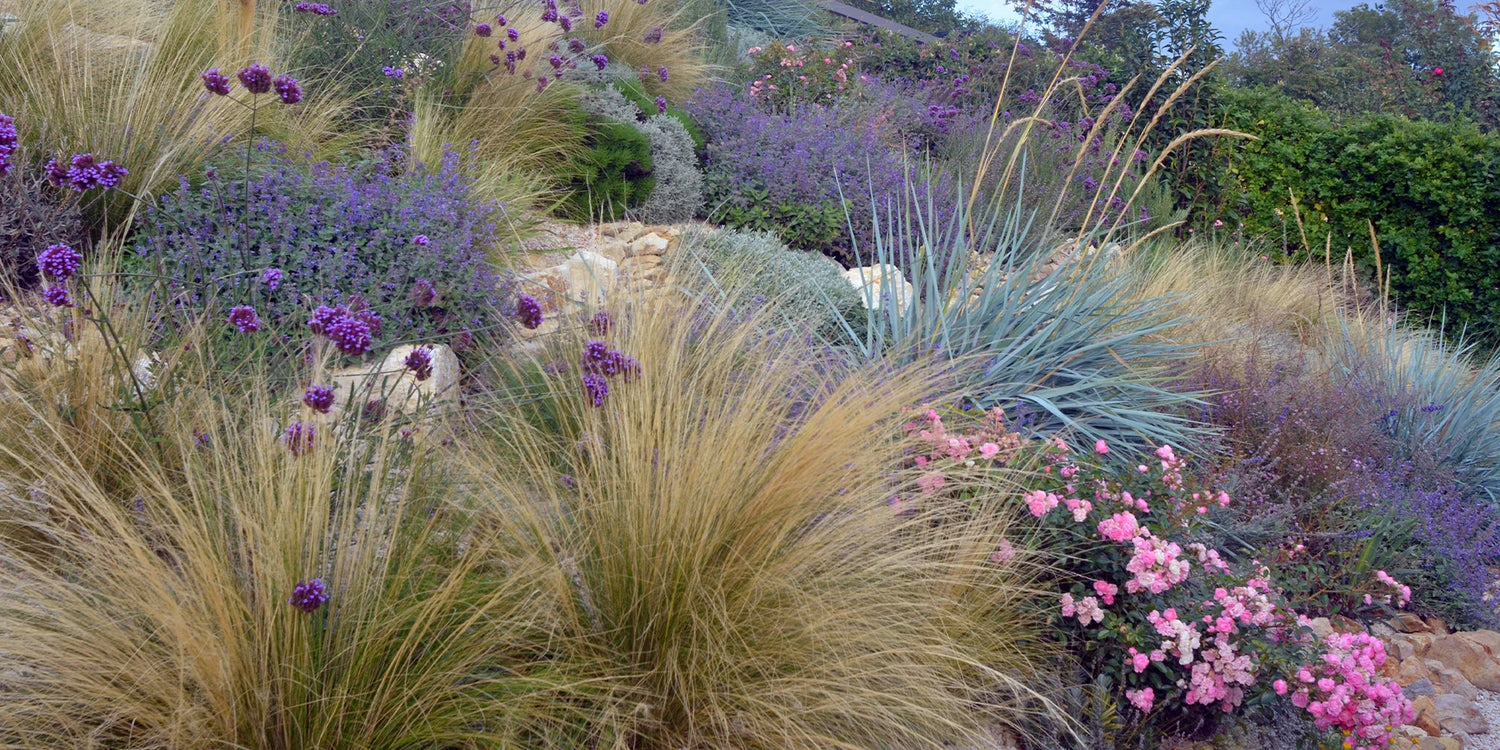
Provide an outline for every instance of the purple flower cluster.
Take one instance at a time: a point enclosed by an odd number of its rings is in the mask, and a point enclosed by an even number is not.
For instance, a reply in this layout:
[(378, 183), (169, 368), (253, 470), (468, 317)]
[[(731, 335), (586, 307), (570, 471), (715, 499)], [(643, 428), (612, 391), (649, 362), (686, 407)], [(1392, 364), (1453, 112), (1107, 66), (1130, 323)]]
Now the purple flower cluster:
[(294, 7), (294, 11), (322, 16), (331, 16), (337, 14), (337, 10), (334, 9), (325, 4), (320, 3), (302, 2), (298, 2)]
[(268, 291), (275, 291), (279, 286), (284, 276), (283, 272), (278, 268), (270, 268), (263, 272), (261, 279), (262, 283), (266, 286)]
[(610, 331), (613, 325), (612, 317), (607, 311), (601, 310), (594, 314), (589, 322), (589, 329), (595, 336), (604, 336)]
[(318, 413), (328, 413), (334, 404), (335, 392), (332, 387), (319, 384), (311, 384), (306, 389), (301, 402)]
[(232, 308), (228, 315), (228, 322), (232, 324), (242, 333), (247, 333), (259, 331), (261, 327), (261, 322), (254, 308), (250, 306), (240, 305)]
[(117, 186), (122, 178), (129, 174), (128, 170), (113, 161), (105, 160), (98, 160), (90, 153), (74, 155), (66, 168), (55, 159), (50, 159), (45, 168), (48, 182), (59, 187), (67, 186), (78, 192), (82, 192), (95, 188), (109, 189)]
[(213, 94), (221, 96), (227, 96), (230, 90), (230, 82), (227, 76), (223, 75), (218, 67), (213, 67), (203, 72), (200, 76), (206, 89)]
[[(261, 144), (255, 161), (268, 167), (244, 185), (242, 177), (214, 187), (194, 188), (186, 182), (143, 217), (131, 261), (156, 269), (158, 259), (177, 289), (184, 290), (180, 309), (184, 315), (203, 314), (210, 301), (209, 284), (225, 286), (218, 298), (254, 299), (263, 329), (279, 334), (305, 335), (310, 312), (321, 304), (333, 308), (358, 294), (384, 322), (371, 332), (373, 348), (399, 340), (445, 341), (465, 330), (490, 330), (500, 318), (496, 274), (484, 257), (499, 208), (476, 198), (457, 154), (449, 154), (442, 164), (420, 169), (406, 163), (404, 152), (387, 152), (386, 157), (350, 167), (311, 162), (271, 144)], [(238, 200), (222, 206), (216, 196), (249, 194), (249, 210)], [(419, 233), (431, 238), (426, 246), (412, 243)], [(251, 267), (245, 267), (245, 238)]]
[(291, 105), (300, 102), (303, 97), (300, 86), (296, 80), (286, 75), (275, 77), (273, 86), (283, 104)]
[(647, 31), (642, 37), (642, 42), (649, 44), (656, 44), (661, 43), (664, 29), (660, 25)]
[(65, 244), (56, 244), (50, 246), (37, 257), (37, 267), (44, 277), (59, 282), (65, 281), (73, 275), (81, 266), (83, 258), (81, 254)]
[(474, 30), (475, 35), (480, 37), (487, 38), (491, 36), (493, 32), (492, 26), (490, 24), (481, 22), (475, 25)]
[(313, 613), (329, 600), (325, 585), (319, 577), (309, 580), (300, 582), (295, 586), (288, 603), (292, 606), (305, 613)]
[(271, 89), (273, 84), (273, 78), (268, 67), (259, 63), (254, 63), (239, 70), (236, 75), (242, 86), (251, 93), (256, 95), (268, 93)]
[(66, 287), (61, 285), (53, 285), (46, 287), (43, 291), (43, 298), (49, 304), (58, 307), (74, 307), (75, 304), (71, 298)]
[(283, 441), (288, 451), (295, 457), (303, 455), (313, 449), (315, 437), (315, 426), (299, 421), (293, 421), (285, 430), (283, 434)]
[(408, 354), (403, 363), (406, 368), (411, 371), (418, 382), (424, 381), (432, 376), (433, 372), (431, 351), (430, 347), (421, 346), (415, 348)]
[(608, 12), (600, 9), (595, 18), (595, 28), (599, 29), (608, 23), (610, 17)]
[(0, 112), (0, 176), (8, 173), (12, 167), (10, 157), (18, 147), (19, 142), (18, 133), (12, 117)]
[[(640, 376), (641, 368), (636, 359), (610, 347), (604, 341), (590, 341), (585, 346), (581, 362), (583, 372), (582, 379), (585, 391), (594, 406), (601, 406), (609, 391), (607, 379), (621, 374), (627, 383)], [(594, 321), (598, 321), (597, 314)]]
[(603, 70), (609, 66), (609, 60), (607, 56), (603, 54), (594, 54), (590, 58), (598, 70)]
[(529, 329), (535, 329), (539, 327), (544, 319), (541, 306), (535, 298), (526, 294), (518, 294), (516, 304), (516, 315), (523, 326)]
[(658, 112), (658, 114), (666, 114), (668, 107), (668, 103), (664, 96), (657, 96), (654, 102)]
[(590, 398), (593, 406), (601, 407), (609, 392), (608, 384), (604, 377), (594, 373), (585, 373), (582, 377), (582, 381), (585, 391)]
[(383, 66), (382, 71), (385, 76), (399, 79), (404, 78), (405, 74), (403, 69), (390, 67), (391, 66)]
[(370, 350), (374, 336), (379, 335), (383, 318), (370, 309), (356, 296), (352, 296), (348, 305), (329, 306), (320, 304), (306, 324), (314, 334), (326, 337), (343, 353), (354, 356), (363, 355)]

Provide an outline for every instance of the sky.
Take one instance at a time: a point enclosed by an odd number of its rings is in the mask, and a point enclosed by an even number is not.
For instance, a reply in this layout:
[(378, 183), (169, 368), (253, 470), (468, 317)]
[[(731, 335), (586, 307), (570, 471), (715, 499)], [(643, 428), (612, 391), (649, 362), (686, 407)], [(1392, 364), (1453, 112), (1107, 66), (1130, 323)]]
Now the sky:
[[(1254, 0), (1213, 0), (1208, 16), (1210, 22), (1223, 34), (1226, 48), (1231, 48), (1242, 31), (1247, 29), (1265, 30), (1268, 26), (1264, 17), (1256, 7)], [(959, 0), (958, 5), (961, 9), (986, 15), (1001, 21), (1013, 21), (1019, 18), (1007, 0)], [(1352, 7), (1367, 0), (1312, 0), (1308, 5), (1318, 13), (1310, 25), (1326, 28), (1332, 24), (1334, 12)], [(1375, 5), (1377, 0), (1368, 0), (1370, 5)]]

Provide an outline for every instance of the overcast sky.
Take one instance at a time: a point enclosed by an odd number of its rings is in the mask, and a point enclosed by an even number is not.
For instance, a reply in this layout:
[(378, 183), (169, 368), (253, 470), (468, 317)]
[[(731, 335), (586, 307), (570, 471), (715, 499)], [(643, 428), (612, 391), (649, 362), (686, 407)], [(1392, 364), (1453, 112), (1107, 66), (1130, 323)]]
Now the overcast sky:
[[(1253, 0), (1214, 0), (1209, 11), (1209, 20), (1224, 36), (1226, 49), (1231, 46), (1244, 29), (1264, 30), (1267, 26), (1265, 18), (1257, 9)], [(960, 8), (990, 16), (1003, 21), (1013, 21), (1019, 18), (1007, 0), (959, 0), (958, 4)], [(1364, 0), (1312, 0), (1309, 5), (1317, 11), (1317, 17), (1311, 25), (1322, 27), (1331, 25), (1334, 12), (1352, 7)], [(1369, 4), (1375, 5), (1377, 0), (1368, 0)]]

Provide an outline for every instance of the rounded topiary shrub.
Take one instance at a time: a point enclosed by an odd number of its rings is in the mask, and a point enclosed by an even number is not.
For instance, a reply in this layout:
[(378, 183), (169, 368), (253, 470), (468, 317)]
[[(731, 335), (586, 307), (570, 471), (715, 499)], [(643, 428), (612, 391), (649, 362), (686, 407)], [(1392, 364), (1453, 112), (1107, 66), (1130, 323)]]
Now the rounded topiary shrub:
[(194, 185), (183, 179), (181, 189), (148, 211), (135, 238), (135, 252), (127, 267), (135, 284), (164, 283), (181, 311), (215, 314), (245, 304), (257, 310), (259, 328), (278, 335), (304, 336), (310, 315), (318, 306), (348, 304), (354, 295), (383, 319), (371, 347), (377, 351), (403, 341), (465, 342), (497, 322), (496, 275), (484, 258), (500, 208), (474, 198), (457, 154), (448, 153), (440, 165), (408, 167), (404, 153), (394, 150), (355, 164), (337, 165), (304, 159), (275, 144), (261, 142), (253, 156), (254, 166), (247, 182), (241, 166), (210, 169), (204, 183)]

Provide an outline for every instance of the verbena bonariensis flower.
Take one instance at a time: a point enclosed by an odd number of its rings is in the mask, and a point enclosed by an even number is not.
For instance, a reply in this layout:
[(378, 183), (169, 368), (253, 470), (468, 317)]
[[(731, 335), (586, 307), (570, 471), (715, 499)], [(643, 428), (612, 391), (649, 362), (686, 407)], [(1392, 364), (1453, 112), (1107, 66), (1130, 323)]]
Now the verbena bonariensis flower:
[(566, 33), (572, 31), (572, 19), (565, 15), (563, 15), (556, 20), (561, 29)]
[(582, 381), (586, 392), (591, 399), (592, 404), (596, 407), (601, 407), (609, 391), (608, 385), (603, 376), (592, 373), (585, 373), (582, 377)]
[(595, 17), (595, 28), (598, 29), (603, 27), (609, 20), (609, 16), (608, 11), (600, 10)]
[(300, 582), (295, 586), (288, 603), (303, 612), (308, 613), (314, 612), (329, 600), (325, 585), (319, 577), (309, 580)]
[(491, 25), (487, 23), (477, 23), (474, 29), (474, 32), (477, 36), (486, 38), (491, 36), (493, 32)]
[(268, 268), (262, 275), (261, 279), (269, 291), (275, 291), (279, 286), (284, 276), (283, 271), (278, 268)]
[(300, 102), (303, 97), (301, 88), (297, 80), (287, 75), (281, 75), (274, 78), (274, 87), (283, 104), (291, 105)]
[(519, 32), (516, 28), (512, 27), (507, 29), (507, 35), (509, 39), (513, 42), (519, 41), (520, 36)]
[(59, 307), (74, 307), (75, 305), (70, 296), (65, 286), (59, 284), (46, 287), (43, 292), (43, 297), (45, 301), (54, 306)]
[(603, 71), (609, 64), (609, 60), (607, 56), (603, 54), (596, 54), (591, 57), (592, 62), (596, 65), (597, 69)]
[(298, 12), (309, 13), (321, 16), (331, 16), (337, 14), (337, 10), (334, 9), (325, 4), (320, 3), (300, 2), (294, 6), (294, 11)]
[(415, 348), (408, 354), (403, 363), (407, 369), (411, 370), (418, 383), (427, 379), (433, 375), (431, 351), (429, 347), (423, 346)]
[(308, 407), (319, 413), (328, 413), (334, 404), (335, 394), (333, 387), (319, 384), (310, 384), (305, 391), (302, 401)]
[(55, 244), (50, 246), (37, 257), (37, 265), (40, 272), (46, 277), (56, 281), (66, 281), (81, 267), (82, 255), (78, 252), (65, 244)]
[(611, 328), (613, 323), (611, 315), (607, 311), (601, 310), (594, 314), (589, 322), (589, 328), (596, 336), (603, 336), (607, 334)]
[(624, 354), (601, 341), (591, 341), (586, 344), (581, 363), (583, 370), (609, 377), (619, 374), (624, 374), (627, 381), (639, 374), (639, 365), (635, 358)]
[(667, 67), (663, 66), (658, 68), (657, 74), (661, 82), (667, 82), (669, 79), (669, 72)]
[(13, 118), (0, 112), (0, 175), (6, 174), (11, 168), (10, 156), (18, 147), (18, 135)]
[(340, 305), (333, 308), (320, 304), (307, 324), (313, 333), (329, 338), (342, 353), (356, 356), (364, 354), (369, 351), (374, 335), (378, 335), (379, 325), (381, 320), (380, 316), (369, 310), (351, 310), (351, 307)]
[(523, 326), (529, 329), (535, 329), (540, 326), (544, 319), (541, 307), (535, 298), (526, 294), (521, 294), (517, 296), (516, 309), (516, 314)]
[(502, 14), (496, 16), (496, 24), (501, 27), (504, 27), (508, 25), (508, 19)]
[(73, 155), (66, 169), (53, 158), (45, 167), (48, 182), (59, 187), (67, 186), (78, 192), (96, 188), (110, 189), (118, 185), (120, 179), (130, 173), (122, 166), (110, 160), (99, 161), (90, 153)]
[(575, 53), (583, 53), (586, 49), (586, 44), (583, 40), (576, 38), (572, 38), (568, 40), (567, 46), (570, 52)]
[(286, 447), (294, 457), (302, 455), (312, 450), (315, 438), (315, 429), (313, 425), (304, 423), (300, 421), (294, 421), (284, 430), (283, 439)]
[(268, 93), (272, 88), (273, 80), (270, 70), (265, 65), (258, 63), (254, 63), (241, 69), (237, 73), (237, 77), (240, 82), (247, 90), (256, 95)]
[(242, 305), (233, 307), (228, 313), (228, 321), (238, 329), (240, 333), (247, 333), (259, 331), (261, 326), (259, 318), (254, 307)]
[(229, 93), (230, 82), (227, 76), (223, 75), (218, 67), (214, 67), (203, 72), (200, 76), (206, 89), (215, 95), (224, 96)]
[(437, 302), (437, 292), (431, 281), (424, 278), (420, 278), (415, 281), (407, 299), (416, 307), (429, 307)]
[(665, 114), (668, 108), (668, 103), (664, 96), (657, 96), (655, 99), (655, 104), (659, 114)]

